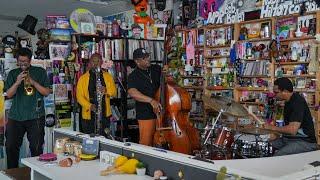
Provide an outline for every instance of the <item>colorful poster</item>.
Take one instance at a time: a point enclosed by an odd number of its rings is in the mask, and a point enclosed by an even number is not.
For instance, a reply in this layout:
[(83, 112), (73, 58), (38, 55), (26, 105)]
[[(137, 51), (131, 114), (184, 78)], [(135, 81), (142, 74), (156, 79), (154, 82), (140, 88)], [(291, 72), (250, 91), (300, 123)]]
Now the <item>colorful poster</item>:
[(56, 117), (61, 128), (72, 128), (72, 121), (71, 117), (72, 111), (72, 107), (70, 101), (69, 102), (57, 103), (55, 104), (56, 116)]

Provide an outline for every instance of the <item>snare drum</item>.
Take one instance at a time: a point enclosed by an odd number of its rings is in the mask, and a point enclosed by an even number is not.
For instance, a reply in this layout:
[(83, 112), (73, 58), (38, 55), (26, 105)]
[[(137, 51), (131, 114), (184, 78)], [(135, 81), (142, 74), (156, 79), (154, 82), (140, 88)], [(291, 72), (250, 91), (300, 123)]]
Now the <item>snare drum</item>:
[(218, 147), (223, 148), (231, 149), (232, 145), (234, 141), (234, 135), (231, 129), (227, 128), (228, 127), (224, 127), (222, 128), (220, 133), (217, 134), (219, 135), (215, 138), (214, 145)]

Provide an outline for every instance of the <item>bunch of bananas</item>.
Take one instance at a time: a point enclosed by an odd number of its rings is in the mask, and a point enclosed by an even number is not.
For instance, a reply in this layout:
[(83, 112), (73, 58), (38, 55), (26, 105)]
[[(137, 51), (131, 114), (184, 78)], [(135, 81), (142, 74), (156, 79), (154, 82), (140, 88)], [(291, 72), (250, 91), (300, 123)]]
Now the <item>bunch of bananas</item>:
[(133, 159), (128, 159), (128, 158), (124, 156), (120, 156), (116, 158), (113, 166), (109, 167), (106, 169), (101, 171), (100, 174), (101, 176), (105, 176), (111, 174), (124, 174), (122, 173), (132, 174), (136, 173), (136, 167), (139, 162), (137, 159), (131, 158)]

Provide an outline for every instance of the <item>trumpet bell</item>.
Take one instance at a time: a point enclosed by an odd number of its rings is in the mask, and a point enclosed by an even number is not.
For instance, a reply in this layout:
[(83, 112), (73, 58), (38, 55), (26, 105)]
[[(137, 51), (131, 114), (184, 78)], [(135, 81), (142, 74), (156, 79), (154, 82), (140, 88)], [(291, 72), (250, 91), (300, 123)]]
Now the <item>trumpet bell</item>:
[(34, 88), (31, 86), (27, 87), (25, 87), (25, 94), (28, 96), (32, 96), (34, 93)]

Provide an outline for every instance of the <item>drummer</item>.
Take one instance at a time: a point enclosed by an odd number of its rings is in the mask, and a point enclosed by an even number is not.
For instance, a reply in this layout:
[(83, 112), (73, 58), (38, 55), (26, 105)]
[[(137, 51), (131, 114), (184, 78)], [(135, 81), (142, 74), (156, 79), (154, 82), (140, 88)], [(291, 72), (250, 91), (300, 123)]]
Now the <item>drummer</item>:
[(281, 127), (274, 126), (269, 124), (264, 124), (264, 128), (278, 132), (284, 135), (276, 138), (271, 141), (272, 146), (276, 149), (275, 156), (294, 154), (318, 150), (318, 146), (316, 140), (313, 120), (308, 105), (306, 101), (299, 93), (293, 92), (293, 85), (290, 79), (282, 77), (275, 80), (273, 90), (278, 100), (284, 100), (285, 104), (283, 114), (285, 125)]

